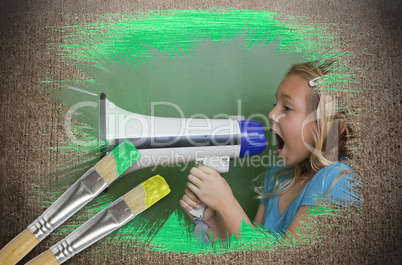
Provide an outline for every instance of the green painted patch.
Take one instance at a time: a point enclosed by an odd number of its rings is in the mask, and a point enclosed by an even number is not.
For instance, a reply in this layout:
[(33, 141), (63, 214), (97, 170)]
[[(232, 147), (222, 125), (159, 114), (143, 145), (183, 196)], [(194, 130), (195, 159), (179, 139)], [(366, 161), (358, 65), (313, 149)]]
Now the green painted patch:
[(113, 156), (116, 163), (117, 176), (118, 175), (119, 176), (131, 166), (140, 156), (139, 152), (133, 144), (127, 141), (125, 141), (111, 151), (110, 152)]

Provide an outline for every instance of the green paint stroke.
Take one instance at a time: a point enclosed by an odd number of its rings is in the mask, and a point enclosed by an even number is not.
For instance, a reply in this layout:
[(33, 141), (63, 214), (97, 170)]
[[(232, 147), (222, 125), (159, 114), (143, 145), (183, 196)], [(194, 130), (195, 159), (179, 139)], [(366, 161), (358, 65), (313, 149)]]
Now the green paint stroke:
[(116, 164), (117, 176), (119, 176), (133, 164), (140, 156), (139, 152), (136, 148), (131, 142), (125, 141), (111, 151), (110, 152), (113, 156)]
[[(180, 252), (189, 253), (186, 255), (213, 254), (220, 254), (228, 252), (240, 251), (245, 249), (252, 250), (272, 250), (278, 243), (275, 237), (260, 228), (252, 228), (248, 225), (244, 223), (242, 225), (242, 235), (239, 239), (231, 238), (230, 243), (226, 242), (216, 242), (210, 246), (200, 246), (196, 240), (188, 236), (185, 223), (181, 219), (177, 212), (174, 212), (165, 223), (163, 228), (153, 240), (151, 251), (165, 251), (181, 253)], [(168, 243), (165, 240), (171, 238)]]
[[(155, 102), (168, 102), (179, 106), (186, 118), (200, 113), (212, 119), (217, 114), (243, 115), (248, 119), (259, 120), (268, 131), (267, 115), (275, 101), (274, 93), (286, 70), (294, 63), (318, 59), (334, 59), (351, 56), (337, 48), (339, 35), (324, 33), (324, 28), (334, 26), (326, 24), (314, 25), (306, 18), (290, 17), (266, 11), (212, 9), (207, 11), (193, 10), (148, 11), (143, 13), (102, 15), (84, 24), (67, 26), (61, 29), (63, 38), (54, 40), (50, 45), (65, 62), (74, 65), (85, 77), (79, 80), (58, 80), (50, 76), (37, 85), (60, 99), (67, 109), (74, 107), (75, 111), (71, 117), (71, 131), (67, 132), (72, 140), (57, 144), (58, 152), (74, 156), (73, 160), (63, 165), (54, 173), (42, 179), (37, 192), (47, 191), (47, 201), (51, 202), (98, 160), (102, 144), (99, 138), (99, 97), (102, 92), (119, 107), (136, 113), (166, 117), (181, 117), (175, 107), (161, 104), (154, 109), (149, 108)], [(183, 164), (141, 169), (120, 178), (104, 193), (92, 202), (59, 229), (60, 233), (67, 234), (93, 215), (143, 181), (156, 174), (163, 176), (172, 190), (170, 194), (104, 240), (99, 244), (129, 244), (133, 246), (144, 245), (151, 251), (179, 252), (188, 255), (214, 254), (242, 250), (269, 250), (277, 248), (277, 240), (264, 229), (253, 229), (244, 224), (241, 238), (230, 243), (218, 243), (208, 247), (200, 247), (192, 234), (193, 227), (189, 218), (181, 209), (178, 203), (186, 187), (187, 175), (192, 165)], [(230, 174), (223, 174), (239, 202), (250, 217), (254, 217), (259, 203), (251, 189), (254, 177), (263, 176), (269, 165), (276, 163), (274, 140), (271, 135), (267, 135), (268, 148), (258, 157), (231, 160)], [(338, 66), (320, 85), (328, 90), (351, 92), (348, 85), (354, 77)], [(329, 206), (321, 211), (311, 211), (312, 215), (334, 214)], [(258, 166), (251, 162), (256, 158), (265, 158)]]
[[(95, 23), (65, 27), (64, 32), (68, 34), (63, 36), (63, 41), (70, 44), (57, 45), (67, 52), (63, 54), (66, 58), (80, 61), (97, 62), (98, 58), (102, 57), (112, 61), (129, 62), (133, 59), (138, 63), (145, 62), (143, 56), (149, 59), (153, 58), (149, 53), (147, 45), (167, 53), (173, 57), (191, 55), (197, 43), (205, 39), (211, 39), (216, 43), (220, 42), (224, 45), (240, 33), (246, 32), (245, 38), (246, 44), (245, 50), (261, 43), (267, 43), (272, 40), (280, 40), (280, 49), (289, 47), (291, 51), (300, 52), (315, 50), (320, 51), (320, 42), (327, 42), (332, 40), (331, 36), (323, 37), (320, 28), (290, 26), (284, 25), (273, 19), (277, 13), (246, 10), (229, 10), (216, 9), (207, 11), (193, 10), (151, 11), (142, 14), (124, 15), (120, 14), (103, 16)], [(306, 42), (302, 41), (306, 32), (310, 38), (314, 37), (315, 41)], [(125, 57), (119, 58), (115, 55), (124, 55)]]

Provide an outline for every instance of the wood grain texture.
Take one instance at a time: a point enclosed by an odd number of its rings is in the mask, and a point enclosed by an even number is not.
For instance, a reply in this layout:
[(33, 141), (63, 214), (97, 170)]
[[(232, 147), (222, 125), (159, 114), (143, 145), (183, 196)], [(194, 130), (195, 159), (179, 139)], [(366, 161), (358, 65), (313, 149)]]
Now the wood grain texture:
[(52, 252), (49, 250), (47, 250), (27, 263), (25, 264), (30, 265), (58, 265), (60, 264), (54, 256)]
[(12, 265), (17, 263), (37, 245), (39, 241), (31, 231), (27, 228), (18, 235), (5, 246), (0, 251), (0, 264), (5, 265)]

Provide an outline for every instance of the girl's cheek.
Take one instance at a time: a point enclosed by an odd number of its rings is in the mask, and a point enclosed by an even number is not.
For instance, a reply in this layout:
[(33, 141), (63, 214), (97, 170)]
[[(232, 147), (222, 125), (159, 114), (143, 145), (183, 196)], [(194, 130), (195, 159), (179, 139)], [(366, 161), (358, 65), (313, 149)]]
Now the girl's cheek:
[(314, 146), (314, 136), (313, 138), (314, 131), (314, 127), (312, 123), (308, 124), (309, 125), (304, 126), (303, 131), (303, 141), (311, 146)]

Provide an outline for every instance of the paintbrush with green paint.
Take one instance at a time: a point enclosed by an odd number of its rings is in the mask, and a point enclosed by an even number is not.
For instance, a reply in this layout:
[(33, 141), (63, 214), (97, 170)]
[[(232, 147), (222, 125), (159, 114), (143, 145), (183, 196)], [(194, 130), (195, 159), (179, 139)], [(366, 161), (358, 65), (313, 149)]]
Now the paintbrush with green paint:
[(115, 180), (131, 165), (139, 158), (139, 152), (131, 143), (126, 141), (115, 148), (107, 155), (91, 168), (80, 178), (63, 194), (38, 218), (4, 247), (0, 251), (0, 264), (4, 265), (9, 264), (15, 264), (34, 248), (37, 244), (47, 236), (54, 230), (111, 184)]
[(163, 177), (157, 175), (145, 181), (115, 201), (70, 234), (65, 238), (26, 264), (33, 265), (57, 265), (63, 263), (78, 253), (127, 223), (171, 192), (169, 187)]

